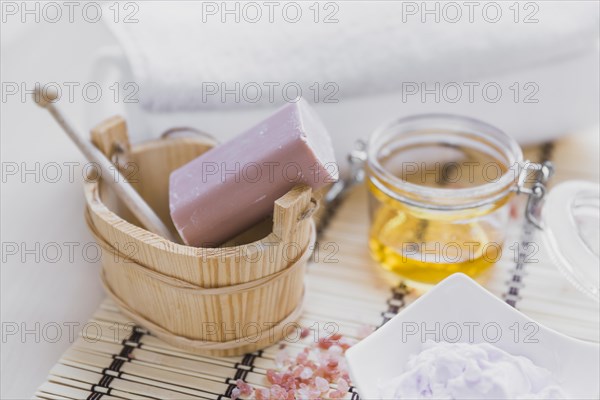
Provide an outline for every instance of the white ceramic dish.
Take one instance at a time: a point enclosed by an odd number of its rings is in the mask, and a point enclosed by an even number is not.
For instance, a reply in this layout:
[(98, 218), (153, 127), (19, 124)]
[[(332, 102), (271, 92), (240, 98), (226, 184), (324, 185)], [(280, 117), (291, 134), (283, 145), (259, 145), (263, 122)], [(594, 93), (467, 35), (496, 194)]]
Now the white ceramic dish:
[(443, 281), (430, 291), (410, 305), (386, 324), (362, 341), (348, 350), (346, 354), (352, 380), (363, 399), (379, 399), (379, 382), (401, 375), (410, 355), (420, 352), (423, 340), (467, 342), (477, 343), (488, 342), (514, 355), (529, 357), (536, 365), (547, 368), (571, 399), (598, 399), (600, 395), (600, 347), (596, 344), (573, 339), (540, 325), (487, 291), (473, 280), (463, 274), (454, 274)]

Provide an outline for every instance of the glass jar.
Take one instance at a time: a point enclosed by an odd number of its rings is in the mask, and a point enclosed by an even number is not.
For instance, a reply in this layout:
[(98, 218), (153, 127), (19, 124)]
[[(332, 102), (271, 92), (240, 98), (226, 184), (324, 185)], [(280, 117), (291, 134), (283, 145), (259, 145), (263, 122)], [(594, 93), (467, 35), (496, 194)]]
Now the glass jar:
[(516, 141), (495, 127), (474, 119), (452, 115), (428, 114), (399, 119), (378, 129), (369, 139), (365, 168), (371, 221), (369, 245), (372, 256), (385, 268), (401, 275), (411, 281), (433, 284), (456, 272), (476, 276), (494, 264), (500, 258), (510, 215), (510, 203), (521, 176), (523, 155)]

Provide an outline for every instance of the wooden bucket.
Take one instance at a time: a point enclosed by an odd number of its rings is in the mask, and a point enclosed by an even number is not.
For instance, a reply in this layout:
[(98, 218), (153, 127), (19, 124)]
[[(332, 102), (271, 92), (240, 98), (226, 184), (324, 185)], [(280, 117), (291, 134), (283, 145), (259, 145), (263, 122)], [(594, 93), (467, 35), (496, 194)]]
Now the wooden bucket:
[[(300, 313), (304, 292), (303, 281), (305, 265), (315, 242), (314, 223), (310, 217), (316, 206), (308, 186), (298, 186), (276, 201), (272, 220), (267, 220), (218, 248), (197, 248), (174, 243), (139, 227), (135, 219), (104, 185), (101, 180), (85, 183), (86, 217), (89, 228), (102, 249), (102, 278), (107, 292), (127, 316), (170, 344), (196, 353), (220, 356), (236, 355), (262, 348), (279, 341), (294, 324)], [(169, 215), (168, 198), (168, 182), (170, 172), (211, 148), (216, 143), (208, 137), (168, 137), (130, 147), (125, 122), (121, 117), (113, 117), (92, 130), (92, 140), (115, 164), (165, 223), (175, 232)]]

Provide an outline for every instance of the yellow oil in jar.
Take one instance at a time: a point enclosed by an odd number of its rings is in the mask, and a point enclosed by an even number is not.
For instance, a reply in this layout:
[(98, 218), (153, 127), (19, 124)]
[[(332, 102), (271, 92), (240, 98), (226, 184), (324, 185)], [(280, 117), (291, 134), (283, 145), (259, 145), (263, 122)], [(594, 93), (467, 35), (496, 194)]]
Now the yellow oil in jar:
[[(390, 197), (379, 189), (369, 179), (368, 188), (370, 195), (372, 224), (368, 243), (373, 257), (385, 268), (413, 281), (431, 284), (437, 283), (453, 273), (461, 272), (473, 277), (478, 275), (496, 262), (501, 255), (505, 223), (508, 218), (508, 195), (497, 201), (484, 206), (453, 211), (429, 209), (410, 205)], [(481, 185), (498, 177), (508, 170), (508, 166), (488, 153), (471, 148), (452, 147), (429, 144), (425, 146), (416, 145), (391, 152), (378, 160), (386, 171), (407, 182), (433, 188), (463, 188)], [(427, 161), (432, 155), (436, 155), (436, 161)], [(393, 186), (385, 186), (389, 189), (396, 190)]]

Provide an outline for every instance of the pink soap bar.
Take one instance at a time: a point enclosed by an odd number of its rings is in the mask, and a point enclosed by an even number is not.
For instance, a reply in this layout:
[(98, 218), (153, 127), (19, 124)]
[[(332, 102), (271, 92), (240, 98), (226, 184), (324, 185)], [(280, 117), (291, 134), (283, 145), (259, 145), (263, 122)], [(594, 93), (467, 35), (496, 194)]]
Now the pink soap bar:
[(214, 247), (237, 235), (270, 215), (273, 210), (274, 202), (297, 184), (303, 183), (317, 189), (338, 179), (338, 172), (330, 137), (322, 122), (306, 101), (300, 99), (296, 102), (287, 104), (265, 120), (228, 142), (214, 148), (171, 173), (169, 192), (170, 214), (177, 229), (186, 244), (193, 246)]

